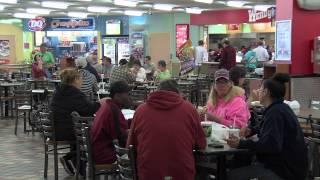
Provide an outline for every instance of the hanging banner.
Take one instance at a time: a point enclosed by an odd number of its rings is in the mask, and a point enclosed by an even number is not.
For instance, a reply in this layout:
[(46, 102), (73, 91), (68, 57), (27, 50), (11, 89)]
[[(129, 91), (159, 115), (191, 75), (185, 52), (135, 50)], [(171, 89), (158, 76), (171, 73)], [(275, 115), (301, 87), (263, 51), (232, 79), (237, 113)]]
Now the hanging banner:
[(95, 22), (94, 18), (88, 17), (90, 18), (52, 18), (48, 30), (54, 30), (52, 31), (59, 30), (70, 30), (74, 31), (81, 30), (95, 30)]
[(176, 55), (178, 58), (179, 54), (179, 50), (184, 43), (189, 40), (189, 24), (176, 24)]
[(285, 20), (281, 21), (277, 21), (276, 24), (276, 44), (275, 57), (277, 61), (291, 61), (291, 38), (292, 25), (291, 20)]

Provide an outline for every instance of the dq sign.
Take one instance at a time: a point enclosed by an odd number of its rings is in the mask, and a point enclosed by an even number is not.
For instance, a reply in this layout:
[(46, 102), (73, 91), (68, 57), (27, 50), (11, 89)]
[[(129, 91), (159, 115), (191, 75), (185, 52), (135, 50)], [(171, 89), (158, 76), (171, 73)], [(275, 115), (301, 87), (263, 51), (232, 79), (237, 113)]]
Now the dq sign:
[(41, 17), (36, 17), (38, 18), (30, 19), (28, 22), (28, 26), (29, 30), (34, 31), (40, 31), (44, 29), (46, 25), (46, 23), (45, 19)]

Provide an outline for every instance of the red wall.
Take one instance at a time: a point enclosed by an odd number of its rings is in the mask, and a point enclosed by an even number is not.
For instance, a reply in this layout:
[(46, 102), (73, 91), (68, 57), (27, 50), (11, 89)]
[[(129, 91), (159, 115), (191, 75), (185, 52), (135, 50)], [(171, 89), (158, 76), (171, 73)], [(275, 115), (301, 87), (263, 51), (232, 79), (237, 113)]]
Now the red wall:
[[(222, 24), (232, 24), (249, 23), (249, 17), (248, 10), (246, 9), (241, 9), (239, 10), (235, 9), (237, 10), (228, 10), (210, 11), (206, 11), (198, 15), (193, 13), (190, 17), (190, 21), (191, 25), (203, 25)], [(263, 19), (256, 22), (270, 22), (270, 20), (268, 19)]]
[[(292, 16), (292, 60), (290, 68), (290, 73), (293, 75), (304, 75), (313, 74), (313, 65), (311, 62), (311, 58), (312, 42), (313, 38), (320, 35), (320, 11), (307, 11), (299, 8), (296, 0), (286, 0), (286, 3), (283, 2), (283, 0), (277, 0), (277, 20), (291, 19)], [(292, 11), (288, 10), (291, 5), (293, 7)]]

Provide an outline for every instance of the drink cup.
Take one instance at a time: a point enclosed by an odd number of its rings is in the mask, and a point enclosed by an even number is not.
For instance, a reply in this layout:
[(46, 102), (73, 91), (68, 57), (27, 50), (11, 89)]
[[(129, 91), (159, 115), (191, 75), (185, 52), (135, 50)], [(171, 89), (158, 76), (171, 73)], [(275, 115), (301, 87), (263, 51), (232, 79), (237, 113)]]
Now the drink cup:
[(231, 135), (236, 137), (240, 138), (240, 129), (230, 129), (229, 128), (228, 133), (230, 139)]

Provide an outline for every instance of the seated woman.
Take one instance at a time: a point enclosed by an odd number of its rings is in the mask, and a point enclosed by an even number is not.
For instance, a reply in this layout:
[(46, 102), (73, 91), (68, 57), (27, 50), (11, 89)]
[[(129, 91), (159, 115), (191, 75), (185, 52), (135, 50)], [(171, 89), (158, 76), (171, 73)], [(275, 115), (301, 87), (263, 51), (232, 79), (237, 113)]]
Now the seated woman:
[(244, 91), (241, 87), (234, 86), (230, 80), (229, 71), (222, 69), (215, 72), (215, 84), (210, 93), (209, 98), (207, 105), (207, 118), (209, 121), (213, 121), (230, 127), (235, 126), (232, 128), (241, 128), (247, 126), (247, 122), (250, 118), (250, 114), (249, 110), (245, 101)]
[(132, 69), (132, 71), (135, 75), (136, 73), (136, 81), (139, 82), (145, 82), (147, 80), (146, 73), (145, 69), (141, 66), (141, 64), (139, 60), (137, 60), (133, 62)]
[[(74, 69), (66, 69), (61, 72), (60, 76), (61, 82), (61, 86), (57, 88), (53, 96), (52, 102), (50, 107), (52, 111), (55, 125), (56, 137), (56, 141), (74, 141), (75, 139), (71, 114), (74, 111), (78, 112), (82, 116), (93, 116), (100, 107), (100, 102), (89, 102), (85, 94), (80, 91), (81, 83), (81, 77), (78, 71)], [(70, 160), (75, 161), (75, 147), (73, 147), (70, 153), (60, 159), (65, 169), (71, 176), (74, 172)]]
[(75, 60), (76, 67), (79, 69), (80, 76), (82, 80), (82, 83), (80, 89), (82, 92), (88, 96), (91, 96), (93, 92), (94, 93), (98, 91), (98, 89), (97, 80), (94, 75), (87, 70), (85, 69), (88, 64), (86, 59), (84, 58), (79, 58)]
[(304, 136), (296, 115), (288, 105), (284, 103), (284, 98), (286, 91), (285, 83), (289, 82), (290, 78), (288, 74), (279, 74), (274, 75), (271, 79), (266, 80), (258, 91), (260, 103), (266, 108), (263, 115), (263, 123), (260, 123), (260, 127), (256, 128), (248, 127), (241, 130), (241, 136), (246, 137), (257, 135), (258, 140), (254, 140), (250, 138), (240, 140), (238, 137), (232, 136), (227, 141), (231, 147), (236, 148), (248, 149), (251, 151), (256, 153), (256, 161), (250, 166), (240, 168), (230, 171), (228, 179), (233, 180), (253, 179), (266, 180), (302, 180), (306, 179), (308, 165), (307, 148), (304, 140)]
[(46, 78), (46, 74), (44, 69), (43, 66), (42, 56), (39, 54), (38, 54), (34, 56), (34, 62), (32, 64), (32, 78), (38, 80), (44, 80)]

